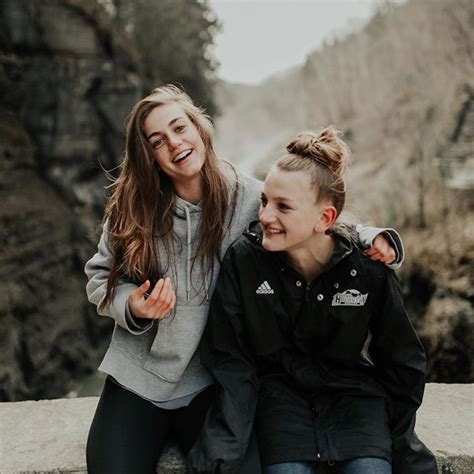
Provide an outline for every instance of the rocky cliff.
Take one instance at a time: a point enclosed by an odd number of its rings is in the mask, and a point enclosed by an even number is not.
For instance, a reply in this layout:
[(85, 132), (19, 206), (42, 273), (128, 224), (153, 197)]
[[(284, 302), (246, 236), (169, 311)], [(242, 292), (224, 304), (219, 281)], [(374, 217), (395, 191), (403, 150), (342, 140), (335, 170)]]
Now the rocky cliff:
[(94, 1), (80, 0), (2, 0), (0, 4), (0, 179), (0, 232), (2, 245), (0, 251), (0, 401), (62, 396), (67, 391), (70, 381), (95, 368), (108, 342), (112, 322), (97, 317), (85, 298), (83, 264), (95, 249), (96, 236), (91, 231), (100, 220), (104, 201), (104, 174), (98, 163), (108, 170), (118, 165), (123, 145), (123, 122), (131, 106), (142, 93), (138, 62), (133, 50), (114, 28)]

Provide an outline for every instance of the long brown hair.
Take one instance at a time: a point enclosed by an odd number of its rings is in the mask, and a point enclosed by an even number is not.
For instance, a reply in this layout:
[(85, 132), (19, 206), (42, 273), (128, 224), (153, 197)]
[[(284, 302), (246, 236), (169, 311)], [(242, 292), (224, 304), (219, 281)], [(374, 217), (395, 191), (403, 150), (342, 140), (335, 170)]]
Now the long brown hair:
[[(184, 91), (173, 85), (164, 85), (153, 90), (151, 94), (135, 104), (127, 120), (125, 157), (121, 165), (120, 175), (112, 185), (113, 190), (106, 207), (103, 222), (108, 242), (113, 252), (113, 261), (108, 278), (106, 293), (101, 303), (102, 308), (113, 298), (119, 278), (125, 276), (138, 285), (149, 279), (154, 284), (167, 269), (162, 268), (154, 239), (160, 238), (170, 261), (173, 244), (173, 214), (175, 195), (170, 178), (159, 170), (144, 131), (144, 122), (149, 113), (156, 107), (174, 102), (180, 105), (191, 121), (197, 128), (205, 146), (206, 156), (201, 172), (203, 180), (203, 210), (200, 228), (200, 237), (199, 250), (194, 259), (201, 258), (204, 272), (212, 272), (214, 257), (221, 258), (221, 246), (227, 227), (232, 219), (234, 203), (229, 203), (229, 183), (222, 171), (213, 147), (213, 127), (209, 116), (200, 108), (193, 104), (192, 100)], [(231, 215), (226, 225), (227, 208), (230, 208)]]

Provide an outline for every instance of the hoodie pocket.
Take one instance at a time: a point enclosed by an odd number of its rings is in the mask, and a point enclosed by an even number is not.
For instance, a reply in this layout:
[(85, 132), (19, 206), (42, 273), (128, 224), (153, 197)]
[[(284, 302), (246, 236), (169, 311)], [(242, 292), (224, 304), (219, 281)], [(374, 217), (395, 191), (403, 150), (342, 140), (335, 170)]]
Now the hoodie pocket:
[(207, 305), (202, 305), (198, 307), (177, 306), (175, 314), (158, 322), (158, 327), (156, 335), (144, 364), (144, 368), (156, 375), (165, 381), (172, 383), (178, 383), (197, 349), (202, 335), (207, 318), (208, 309)]

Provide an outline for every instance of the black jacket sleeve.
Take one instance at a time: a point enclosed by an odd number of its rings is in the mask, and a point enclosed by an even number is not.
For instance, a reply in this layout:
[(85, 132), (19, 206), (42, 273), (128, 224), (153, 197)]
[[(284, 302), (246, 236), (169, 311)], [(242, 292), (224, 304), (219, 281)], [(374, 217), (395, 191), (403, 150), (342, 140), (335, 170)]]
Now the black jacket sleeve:
[(423, 347), (405, 310), (398, 279), (393, 271), (385, 269), (373, 285), (376, 290), (370, 327), (372, 338), (369, 348), (369, 352), (376, 367), (377, 379), (387, 392), (389, 404), (389, 416), (392, 435), (392, 474), (432, 474), (437, 473), (436, 461), (433, 455), (417, 437), (414, 431), (416, 411), (421, 404), (425, 385), (426, 359)]
[(238, 471), (248, 444), (253, 424), (257, 399), (258, 385), (253, 358), (244, 333), (241, 298), (236, 269), (228, 252), (222, 264), (216, 287), (211, 302), (208, 321), (201, 343), (201, 361), (215, 378), (216, 400), (209, 410), (205, 422), (198, 439), (188, 455), (189, 466), (192, 472), (213, 472), (232, 473)]

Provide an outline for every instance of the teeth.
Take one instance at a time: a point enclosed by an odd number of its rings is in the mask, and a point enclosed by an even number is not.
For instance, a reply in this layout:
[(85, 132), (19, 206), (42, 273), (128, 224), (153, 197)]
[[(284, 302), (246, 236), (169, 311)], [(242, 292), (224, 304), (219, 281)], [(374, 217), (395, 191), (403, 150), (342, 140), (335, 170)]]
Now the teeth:
[(274, 234), (279, 234), (284, 232), (282, 230), (274, 229), (268, 229), (267, 227), (266, 231), (267, 233)]
[(192, 150), (185, 150), (176, 157), (173, 161), (175, 163), (185, 158), (190, 154)]

